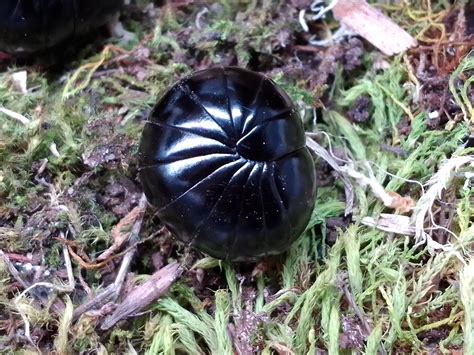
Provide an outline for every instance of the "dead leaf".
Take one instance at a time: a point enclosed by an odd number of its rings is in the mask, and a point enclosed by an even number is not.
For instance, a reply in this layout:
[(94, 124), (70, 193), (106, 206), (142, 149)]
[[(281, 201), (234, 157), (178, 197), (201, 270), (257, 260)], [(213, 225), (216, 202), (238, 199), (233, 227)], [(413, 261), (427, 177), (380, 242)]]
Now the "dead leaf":
[(28, 71), (24, 70), (22, 71), (16, 72), (12, 74), (12, 80), (14, 88), (19, 92), (25, 95), (28, 93), (27, 88), (27, 72)]
[(402, 213), (406, 213), (411, 212), (416, 204), (414, 200), (410, 197), (409, 196), (403, 197), (397, 193), (396, 192), (388, 191), (387, 194), (392, 197), (393, 200), (392, 200), (391, 204), (386, 207), (388, 207), (394, 209), (398, 212), (404, 214)]
[(334, 17), (351, 30), (361, 36), (385, 54), (390, 56), (404, 51), (417, 45), (416, 39), (386, 16), (380, 11), (370, 5), (364, 0), (342, 0), (337, 2), (333, 9)]

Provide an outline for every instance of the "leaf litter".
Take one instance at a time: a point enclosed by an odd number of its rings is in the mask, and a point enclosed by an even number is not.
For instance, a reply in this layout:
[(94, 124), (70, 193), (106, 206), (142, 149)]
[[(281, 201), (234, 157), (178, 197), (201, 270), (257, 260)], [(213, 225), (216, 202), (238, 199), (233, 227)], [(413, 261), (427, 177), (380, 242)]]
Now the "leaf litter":
[[(386, 58), (362, 39), (343, 32), (338, 41), (331, 41), (331, 30), (339, 26), (328, 5), (321, 1), (237, 1), (214, 2), (189, 1), (149, 3), (143, 0), (129, 6), (122, 17), (125, 28), (137, 34), (136, 42), (125, 46), (111, 38), (106, 44), (92, 43), (70, 60), (44, 71), (41, 65), (24, 66), (21, 61), (0, 65), (0, 243), (3, 257), (0, 263), (0, 349), (5, 352), (28, 348), (33, 351), (69, 353), (98, 351), (102, 353), (136, 352), (153, 354), (310, 353), (350, 350), (368, 353), (455, 353), (472, 348), (472, 243), (474, 239), (473, 148), (468, 144), (473, 134), (473, 41), (468, 3), (449, 4), (443, 1), (381, 2), (371, 4), (415, 38), (419, 44), (399, 55)], [(225, 263), (204, 256), (175, 242), (171, 234), (161, 227), (151, 208), (147, 208), (142, 219), (136, 156), (143, 121), (157, 98), (180, 76), (211, 65), (242, 65), (269, 75), (288, 92), (300, 109), (309, 138), (317, 145), (319, 189), (316, 206), (305, 234), (286, 254), (247, 265)], [(161, 290), (130, 314), (120, 312), (142, 290), (150, 291), (154, 276), (179, 262), (184, 268), (181, 278)], [(108, 318), (119, 310), (120, 322), (106, 331)]]

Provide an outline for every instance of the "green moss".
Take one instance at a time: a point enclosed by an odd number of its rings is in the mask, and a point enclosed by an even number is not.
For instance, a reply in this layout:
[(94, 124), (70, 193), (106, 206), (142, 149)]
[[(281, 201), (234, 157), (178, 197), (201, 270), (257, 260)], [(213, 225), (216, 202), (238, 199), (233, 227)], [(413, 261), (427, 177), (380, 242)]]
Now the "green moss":
[[(45, 237), (40, 244), (33, 238), (41, 228), (31, 222), (44, 219), (46, 211), (60, 211), (52, 216), (51, 231), (63, 230), (74, 243), (74, 250), (93, 259), (113, 243), (111, 231), (120, 219), (97, 196), (123, 176), (136, 184), (136, 156), (144, 117), (172, 83), (197, 68), (226, 63), (262, 68), (287, 92), (303, 115), (306, 128), (322, 132), (320, 142), (340, 158), (353, 160), (355, 169), (372, 169), (375, 178), (385, 189), (419, 200), (427, 183), (447, 158), (473, 154), (473, 149), (461, 149), (460, 142), (472, 129), (472, 108), (468, 93), (472, 88), (472, 52), (449, 75), (449, 90), (459, 110), (456, 121), (432, 131), (426, 125), (428, 117), (415, 98), (407, 57), (386, 58), (387, 69), (374, 70), (375, 51), (365, 52), (360, 67), (348, 74), (341, 63), (337, 63), (332, 80), (310, 88), (310, 79), (293, 77), (291, 71), (306, 59), (292, 48), (306, 36), (299, 28), (298, 12), (285, 1), (222, 1), (211, 4), (171, 5), (160, 7), (154, 28), (150, 33), (139, 21), (131, 20), (127, 26), (143, 40), (141, 52), (132, 51), (137, 42), (129, 44), (129, 55), (109, 48), (71, 64), (71, 68), (61, 80), (29, 67), (27, 96), (15, 90), (10, 74), (21, 69), (13, 67), (0, 74), (0, 106), (24, 115), (31, 123), (25, 125), (0, 112), (0, 228), (0, 250), (24, 254), (41, 244), (47, 267), (63, 269), (62, 244)], [(93, 318), (83, 317), (69, 334), (75, 351), (130, 352), (150, 353), (229, 354), (236, 350), (228, 329), (244, 312), (257, 321), (249, 337), (250, 345), (266, 355), (275, 352), (313, 353), (320, 348), (337, 354), (347, 319), (357, 319), (361, 313), (370, 326), (361, 351), (371, 355), (383, 349), (389, 353), (405, 349), (420, 353), (427, 350), (422, 340), (425, 332), (441, 330), (450, 334), (438, 344), (445, 353), (464, 344), (465, 330), (472, 326), (472, 303), (467, 296), (472, 284), (466, 263), (474, 237), (474, 191), (465, 178), (466, 170), (459, 170), (433, 210), (435, 217), (448, 206), (455, 210), (449, 224), (451, 251), (431, 254), (423, 247), (414, 247), (414, 238), (380, 231), (361, 225), (362, 218), (395, 212), (382, 204), (367, 187), (354, 182), (355, 205), (350, 226), (337, 228), (331, 222), (342, 220), (345, 208), (344, 187), (338, 179), (319, 189), (316, 204), (304, 235), (268, 270), (251, 275), (247, 265), (231, 264), (204, 257), (195, 263), (192, 271), (151, 307), (150, 312), (139, 316), (124, 329), (115, 328), (110, 334), (99, 333)], [(448, 1), (425, 2), (413, 1), (390, 5), (376, 5), (419, 39), (438, 32)], [(86, 155), (112, 142), (128, 139), (126, 157), (115, 165), (100, 164), (93, 168), (84, 163)], [(81, 271), (86, 283), (97, 292), (104, 287), (104, 269), (83, 271), (73, 259), (75, 276)], [(360, 124), (352, 123), (348, 114), (362, 96), (369, 99), (369, 121)], [(191, 288), (196, 269), (215, 280), (212, 291)], [(5, 312), (16, 310), (11, 294), (0, 291), (0, 302)], [(13, 281), (0, 262), (0, 290), (7, 290)], [(140, 267), (152, 273), (152, 249), (141, 256)], [(140, 234), (144, 238), (157, 230), (149, 225)], [(38, 166), (47, 159), (45, 171), (38, 176)], [(39, 177), (50, 183), (54, 191), (38, 182)], [(337, 26), (329, 16), (322, 26)], [(385, 147), (400, 148), (399, 155), (389, 151)], [(74, 300), (76, 305), (84, 300), (79, 292)], [(314, 112), (318, 114), (317, 126), (313, 128)], [(402, 125), (410, 127), (400, 135)], [(306, 70), (321, 70), (315, 65)], [(169, 257), (181, 259), (180, 253)], [(321, 109), (323, 100), (329, 107)], [(443, 286), (435, 284), (441, 278)]]

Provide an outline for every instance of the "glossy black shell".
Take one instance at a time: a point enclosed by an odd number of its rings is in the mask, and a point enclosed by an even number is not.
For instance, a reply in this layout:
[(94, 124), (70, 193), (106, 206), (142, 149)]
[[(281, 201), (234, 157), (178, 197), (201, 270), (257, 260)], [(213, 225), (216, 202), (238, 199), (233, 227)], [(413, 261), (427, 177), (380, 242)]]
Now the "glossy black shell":
[(12, 53), (31, 53), (51, 47), (72, 36), (88, 32), (107, 23), (117, 14), (123, 4), (123, 0), (0, 0), (0, 51)]
[(300, 236), (306, 227), (314, 206), (316, 190), (314, 162), (305, 144), (305, 134), (300, 117), (289, 98), (273, 81), (260, 74), (234, 67), (208, 69), (197, 72), (174, 85), (155, 106), (144, 128), (140, 150), (140, 178), (147, 198), (157, 209), (159, 218), (179, 239), (216, 258), (235, 260), (251, 260), (264, 256), (284, 252)]

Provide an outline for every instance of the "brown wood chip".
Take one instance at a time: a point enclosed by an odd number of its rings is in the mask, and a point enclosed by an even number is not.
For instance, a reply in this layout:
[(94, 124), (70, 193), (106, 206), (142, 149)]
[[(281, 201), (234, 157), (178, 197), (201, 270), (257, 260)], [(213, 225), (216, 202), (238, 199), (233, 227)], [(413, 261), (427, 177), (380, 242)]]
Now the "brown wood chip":
[(152, 275), (151, 278), (142, 284), (134, 288), (131, 292), (127, 294), (123, 302), (117, 306), (113, 314), (107, 317), (101, 325), (101, 329), (105, 330), (109, 329), (120, 321), (128, 318), (138, 313), (143, 310), (164, 294), (175, 281), (181, 276), (183, 269), (177, 262), (164, 267)]
[(333, 9), (334, 17), (351, 30), (364, 38), (382, 52), (389, 56), (400, 53), (408, 49), (417, 45), (417, 40), (377, 9), (373, 7), (363, 0), (339, 0)]

